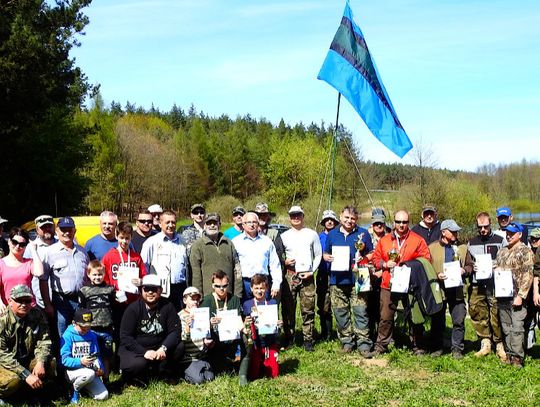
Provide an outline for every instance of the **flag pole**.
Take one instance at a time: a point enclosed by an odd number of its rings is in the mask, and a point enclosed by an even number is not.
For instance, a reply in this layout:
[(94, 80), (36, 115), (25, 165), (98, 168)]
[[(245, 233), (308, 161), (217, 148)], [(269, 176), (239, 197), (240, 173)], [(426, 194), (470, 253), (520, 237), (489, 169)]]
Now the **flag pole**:
[(328, 208), (331, 208), (332, 198), (333, 185), (335, 172), (335, 164), (337, 148), (337, 134), (339, 122), (340, 104), (341, 98), (341, 94), (342, 93), (338, 92), (338, 97), (336, 117), (336, 121), (334, 130), (333, 135), (331, 149), (332, 153), (331, 160), (331, 173), (329, 187), (329, 191)]

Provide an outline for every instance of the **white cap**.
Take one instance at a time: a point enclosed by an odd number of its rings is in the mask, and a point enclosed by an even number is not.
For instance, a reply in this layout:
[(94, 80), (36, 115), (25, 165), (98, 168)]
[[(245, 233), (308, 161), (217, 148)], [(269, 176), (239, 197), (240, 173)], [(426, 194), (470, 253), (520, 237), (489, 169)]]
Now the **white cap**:
[(163, 210), (159, 204), (154, 204), (148, 207), (148, 211), (152, 213), (163, 213)]
[(142, 284), (144, 286), (149, 286), (162, 287), (161, 285), (161, 281), (158, 275), (154, 274), (148, 274), (143, 277)]
[(304, 214), (304, 213), (303, 209), (299, 206), (295, 205), (290, 208), (288, 212), (289, 215), (293, 214), (297, 214), (299, 213)]

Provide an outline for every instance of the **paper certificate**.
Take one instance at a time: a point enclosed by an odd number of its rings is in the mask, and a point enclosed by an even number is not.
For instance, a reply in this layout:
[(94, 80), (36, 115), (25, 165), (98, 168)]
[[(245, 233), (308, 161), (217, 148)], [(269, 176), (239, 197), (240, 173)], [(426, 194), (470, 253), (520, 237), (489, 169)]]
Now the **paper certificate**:
[(357, 273), (355, 273), (356, 277), (356, 281), (355, 286), (356, 293), (364, 292), (368, 292), (371, 291), (370, 273), (368, 268), (366, 267), (361, 267), (360, 269), (359, 267)]
[(495, 297), (500, 298), (509, 297), (513, 297), (513, 281), (512, 274), (511, 270), (497, 269), (494, 272), (495, 293)]
[(270, 305), (261, 305), (257, 306), (258, 317), (257, 318), (257, 327), (259, 335), (265, 335), (274, 334), (277, 332), (278, 312), (278, 308), (277, 304), (272, 304)]
[(295, 271), (298, 272), (311, 272), (312, 270), (312, 264), (311, 251), (305, 250), (302, 252), (297, 252), (293, 254), (293, 258), (295, 259)]
[(137, 267), (119, 266), (117, 274), (118, 282), (118, 290), (136, 294), (138, 292), (138, 288), (132, 282), (133, 279), (139, 279), (139, 270)]
[(350, 246), (332, 246), (332, 255), (334, 259), (331, 263), (331, 271), (340, 271), (342, 272), (350, 270)]
[(208, 307), (203, 307), (201, 308), (193, 308), (191, 311), (193, 318), (192, 325), (190, 329), (190, 335), (192, 339), (197, 340), (206, 338), (210, 336), (210, 313)]
[(479, 254), (475, 256), (475, 262), (477, 269), (475, 273), (476, 280), (480, 280), (491, 279), (493, 271), (492, 263), (493, 263), (491, 255), (489, 254)]
[(407, 293), (409, 289), (410, 276), (411, 270), (408, 266), (395, 266), (393, 270), (393, 276), (391, 279), (391, 292), (400, 293)]
[(444, 288), (450, 288), (459, 287), (463, 285), (461, 270), (461, 266), (459, 261), (448, 262), (443, 264), (443, 271), (446, 278), (444, 281)]
[(222, 342), (227, 341), (231, 341), (236, 340), (240, 338), (240, 328), (242, 324), (237, 309), (227, 310), (218, 311), (216, 316), (222, 319), (221, 320), (218, 325), (218, 329), (219, 339)]

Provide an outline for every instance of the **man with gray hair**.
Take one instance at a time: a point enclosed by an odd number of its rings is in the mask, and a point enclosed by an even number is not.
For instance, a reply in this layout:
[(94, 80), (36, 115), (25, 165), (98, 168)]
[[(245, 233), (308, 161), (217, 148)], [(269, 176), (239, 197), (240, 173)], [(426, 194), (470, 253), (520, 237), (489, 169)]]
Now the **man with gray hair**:
[(100, 215), (100, 225), (101, 233), (93, 237), (86, 242), (85, 249), (90, 260), (96, 259), (100, 261), (111, 248), (116, 248), (118, 243), (116, 237), (115, 232), (118, 220), (117, 215), (110, 211), (103, 211)]

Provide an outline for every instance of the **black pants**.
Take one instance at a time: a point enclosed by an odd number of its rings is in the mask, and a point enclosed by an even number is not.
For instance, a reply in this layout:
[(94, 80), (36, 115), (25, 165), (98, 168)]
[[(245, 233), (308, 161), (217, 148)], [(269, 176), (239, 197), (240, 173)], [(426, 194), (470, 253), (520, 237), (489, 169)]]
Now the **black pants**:
[[(446, 322), (446, 311), (447, 305), (452, 321), (452, 330), (451, 347), (452, 351), (464, 351), (464, 343), (466, 307), (463, 299), (456, 299), (455, 290), (453, 293), (451, 288), (445, 291), (446, 300), (443, 309), (432, 317), (432, 325), (430, 334), (431, 350), (435, 351), (443, 349), (443, 339)], [(458, 287), (458, 289), (462, 289), (462, 287)]]
[(181, 341), (175, 348), (167, 350), (167, 358), (162, 361), (157, 361), (145, 359), (143, 355), (133, 352), (121, 347), (119, 351), (120, 361), (120, 368), (122, 371), (123, 378), (127, 380), (138, 379), (146, 381), (153, 376), (169, 376), (173, 374), (175, 367), (183, 357), (184, 353), (184, 345)]

